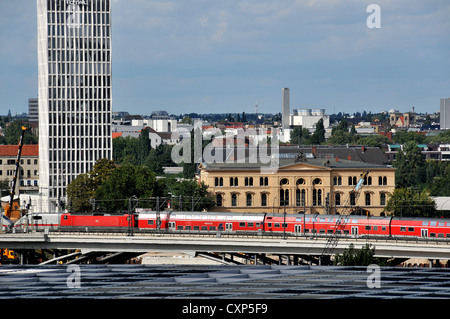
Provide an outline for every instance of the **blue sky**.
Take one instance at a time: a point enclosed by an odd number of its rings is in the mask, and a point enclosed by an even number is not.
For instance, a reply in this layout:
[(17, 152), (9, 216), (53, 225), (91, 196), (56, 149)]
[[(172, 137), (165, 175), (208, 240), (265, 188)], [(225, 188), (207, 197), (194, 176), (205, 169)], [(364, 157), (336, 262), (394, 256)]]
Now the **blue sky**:
[[(325, 108), (328, 113), (366, 111), (377, 112), (393, 108), (407, 112), (414, 106), (417, 112), (434, 112), (439, 110), (439, 98), (450, 97), (450, 1), (446, 0), (223, 0), (154, 0), (113, 0), (113, 107), (115, 111), (127, 111), (133, 114), (149, 114), (156, 110), (167, 110), (170, 114), (199, 113), (252, 113), (257, 99), (260, 112), (276, 113), (281, 111), (281, 89), (289, 86), (291, 93), (291, 108)], [(0, 114), (5, 114), (9, 108), (13, 113), (27, 112), (27, 98), (37, 96), (36, 9), (35, 0), (0, 1)], [(366, 24), (367, 5), (377, 3), (381, 9), (381, 29), (369, 29)]]

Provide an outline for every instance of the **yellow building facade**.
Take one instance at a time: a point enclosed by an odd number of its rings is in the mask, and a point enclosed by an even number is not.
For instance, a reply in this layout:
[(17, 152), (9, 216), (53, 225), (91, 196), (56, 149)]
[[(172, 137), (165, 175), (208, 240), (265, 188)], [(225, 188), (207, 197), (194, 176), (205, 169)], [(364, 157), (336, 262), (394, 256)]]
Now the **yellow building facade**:
[[(309, 159), (299, 162), (294, 159), (280, 159), (278, 169), (270, 173), (264, 173), (258, 164), (238, 163), (217, 163), (200, 165), (200, 180), (209, 186), (209, 190), (216, 197), (216, 206), (212, 210), (228, 212), (280, 213), (299, 214), (297, 213), (318, 214), (369, 214), (375, 216), (384, 215), (383, 210), (387, 203), (389, 194), (393, 193), (395, 186), (395, 169), (389, 166), (335, 159)], [(354, 191), (361, 176), (366, 170), (368, 173), (359, 191)]]

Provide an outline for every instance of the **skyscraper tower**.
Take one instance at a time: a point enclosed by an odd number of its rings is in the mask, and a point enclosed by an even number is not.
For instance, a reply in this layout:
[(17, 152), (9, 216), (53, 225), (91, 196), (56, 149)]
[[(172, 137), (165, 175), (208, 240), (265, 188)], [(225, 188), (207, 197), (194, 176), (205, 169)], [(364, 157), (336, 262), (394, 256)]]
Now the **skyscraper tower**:
[(112, 159), (112, 139), (111, 135), (112, 109), (111, 87), (112, 83), (111, 54), (111, 0), (37, 0), (39, 103), (39, 179), (40, 191), (43, 199), (42, 210), (51, 212), (55, 210), (61, 202), (65, 202), (67, 185), (78, 175), (90, 171), (97, 160), (103, 158)]
[(289, 124), (290, 118), (290, 97), (289, 88), (283, 88), (282, 91), (282, 127), (283, 131), (289, 129), (290, 123)]

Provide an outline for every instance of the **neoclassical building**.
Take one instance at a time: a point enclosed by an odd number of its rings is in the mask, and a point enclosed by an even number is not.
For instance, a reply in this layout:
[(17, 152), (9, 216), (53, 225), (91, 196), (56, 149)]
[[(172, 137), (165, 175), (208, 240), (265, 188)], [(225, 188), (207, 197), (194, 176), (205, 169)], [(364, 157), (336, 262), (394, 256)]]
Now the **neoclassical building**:
[[(216, 211), (235, 212), (241, 212), (292, 213), (296, 214), (305, 212), (309, 214), (361, 213), (379, 216), (388, 202), (388, 194), (393, 193), (395, 186), (395, 169), (388, 166), (363, 162), (344, 160), (336, 158), (305, 158), (301, 159), (289, 158), (279, 158), (279, 168), (270, 174), (261, 170), (261, 165), (256, 163), (216, 163), (210, 164), (204, 163), (199, 166), (200, 171), (199, 176), (216, 198)], [(368, 173), (358, 193), (354, 191), (361, 176), (366, 170)]]

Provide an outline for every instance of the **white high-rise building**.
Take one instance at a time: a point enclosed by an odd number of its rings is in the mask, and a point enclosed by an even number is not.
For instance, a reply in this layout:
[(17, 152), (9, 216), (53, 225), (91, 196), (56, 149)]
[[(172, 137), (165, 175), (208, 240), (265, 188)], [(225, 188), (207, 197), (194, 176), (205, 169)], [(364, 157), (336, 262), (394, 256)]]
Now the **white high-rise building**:
[(64, 201), (66, 197), (66, 187), (77, 175), (90, 171), (97, 160), (103, 158), (112, 159), (112, 134), (111, 130), (112, 118), (111, 73), (111, 0), (37, 0), (39, 100), (39, 184), (44, 203), (49, 203), (41, 209), (48, 211), (54, 211), (60, 201)]

